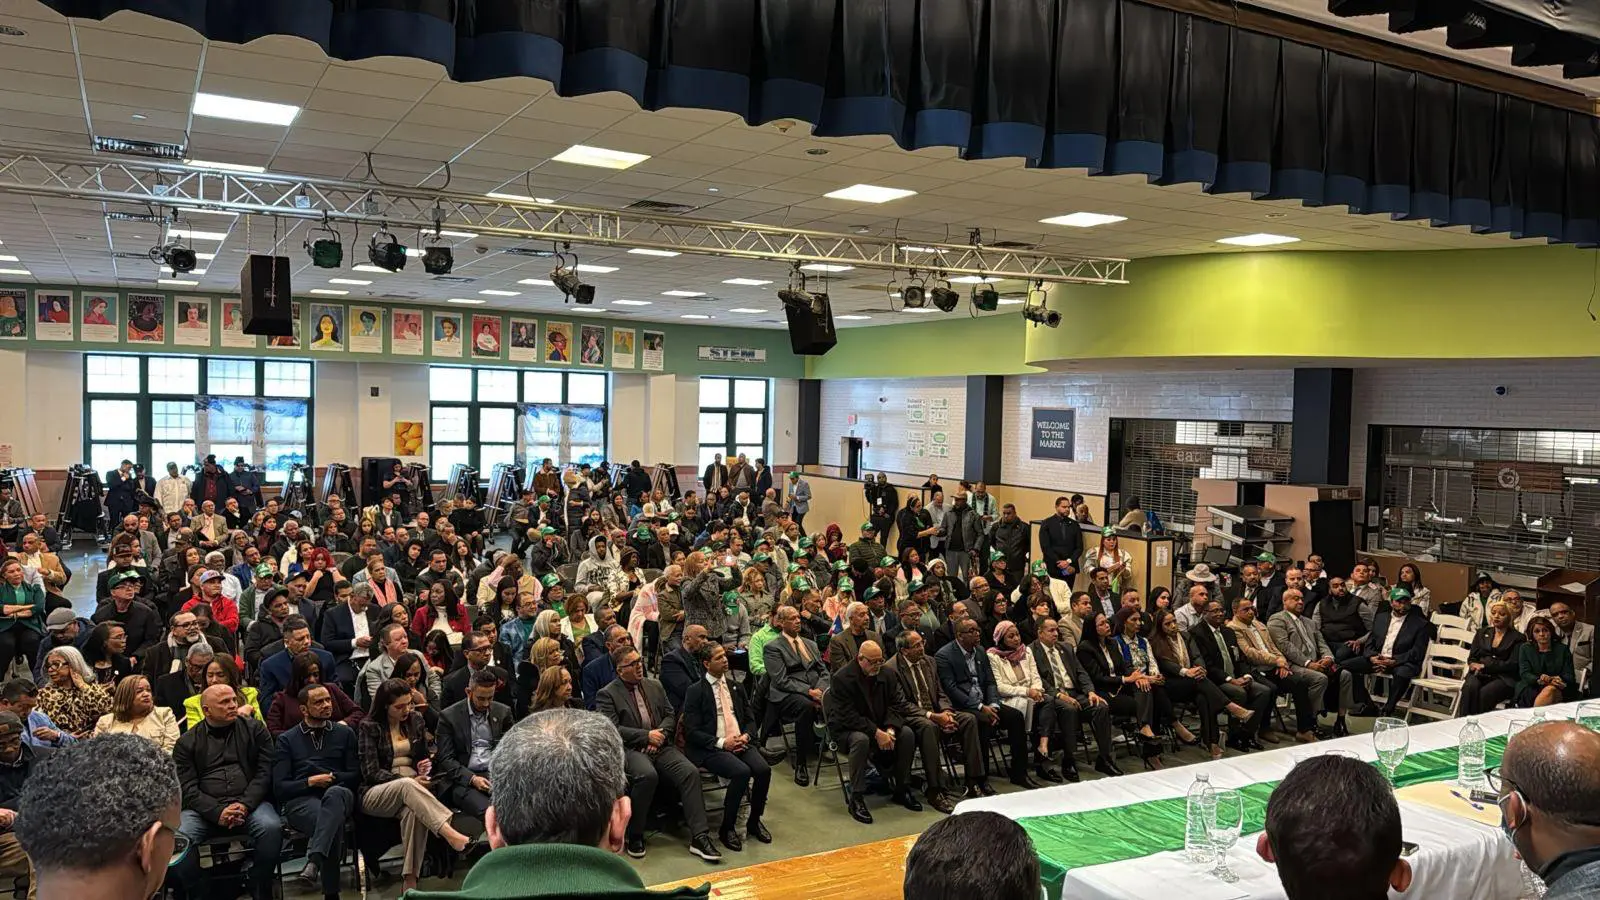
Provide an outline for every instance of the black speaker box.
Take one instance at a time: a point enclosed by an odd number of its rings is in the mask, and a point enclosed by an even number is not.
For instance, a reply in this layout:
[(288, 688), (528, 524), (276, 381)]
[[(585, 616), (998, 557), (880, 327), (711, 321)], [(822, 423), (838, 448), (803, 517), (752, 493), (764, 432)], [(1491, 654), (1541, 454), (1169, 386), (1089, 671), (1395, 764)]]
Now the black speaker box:
[(836, 345), (836, 337), (830, 303), (825, 296), (820, 300), (821, 313), (817, 313), (810, 307), (786, 304), (785, 308), (792, 350), (796, 355), (824, 355)]
[(402, 460), (392, 457), (362, 457), (361, 462), (361, 503), (363, 507), (380, 504), (383, 494), (382, 482), (391, 475), (394, 465)]
[(289, 258), (280, 256), (250, 255), (243, 266), (240, 279), (243, 314), (243, 330), (246, 334), (270, 336), (289, 336), (293, 334), (292, 307)]

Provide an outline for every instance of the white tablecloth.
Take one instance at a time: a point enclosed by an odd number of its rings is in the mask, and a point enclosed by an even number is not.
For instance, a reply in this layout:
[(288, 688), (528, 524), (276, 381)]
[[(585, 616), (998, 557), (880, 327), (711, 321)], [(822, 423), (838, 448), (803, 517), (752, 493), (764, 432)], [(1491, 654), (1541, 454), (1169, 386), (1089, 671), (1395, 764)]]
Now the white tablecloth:
[[(1369, 734), (1305, 745), (1298, 745), (1210, 762), (963, 801), (956, 814), (986, 809), (1015, 819), (1068, 814), (1185, 796), (1197, 772), (1207, 772), (1214, 787), (1226, 790), (1283, 778), (1301, 758), (1339, 749), (1373, 762), (1377, 757)], [(1520, 894), (1520, 866), (1505, 838), (1496, 829), (1419, 804), (1401, 802), (1404, 838), (1420, 846), (1410, 860), (1415, 876), (1411, 890), (1391, 897), (1467, 900), (1508, 900)], [(1273, 867), (1256, 857), (1254, 835), (1244, 835), (1229, 855), (1230, 864), (1241, 880), (1232, 886), (1209, 877), (1177, 851), (1069, 870), (1062, 895), (1077, 900), (1146, 900), (1164, 886), (1183, 887), (1185, 900), (1281, 900), (1285, 897)], [(1409, 754), (1456, 746), (1463, 719), (1411, 726)], [(1530, 710), (1502, 710), (1478, 717), (1487, 737), (1504, 736), (1512, 720), (1530, 718)], [(1547, 718), (1573, 718), (1576, 703), (1543, 709)]]

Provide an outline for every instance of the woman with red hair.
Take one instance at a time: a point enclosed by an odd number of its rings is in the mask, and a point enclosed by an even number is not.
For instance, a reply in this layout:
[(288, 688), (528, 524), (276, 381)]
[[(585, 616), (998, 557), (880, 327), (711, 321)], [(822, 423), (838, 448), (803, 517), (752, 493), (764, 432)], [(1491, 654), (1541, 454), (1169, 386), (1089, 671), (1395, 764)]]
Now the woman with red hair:
[(334, 564), (331, 552), (324, 547), (312, 547), (301, 561), (309, 579), (306, 591), (307, 598), (322, 605), (330, 603), (334, 598), (337, 584), (347, 581)]

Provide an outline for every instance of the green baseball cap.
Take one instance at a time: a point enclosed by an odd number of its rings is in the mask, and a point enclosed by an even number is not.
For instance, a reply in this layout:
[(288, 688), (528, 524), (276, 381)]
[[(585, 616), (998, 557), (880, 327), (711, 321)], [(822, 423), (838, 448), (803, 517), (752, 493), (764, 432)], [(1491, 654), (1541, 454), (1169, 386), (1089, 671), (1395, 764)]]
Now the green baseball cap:
[(859, 530), (864, 532), (869, 531), (877, 531), (876, 527), (871, 521), (862, 523)]
[(676, 511), (671, 511), (667, 517), (669, 522), (673, 522), (681, 518), (681, 514)]
[(652, 535), (651, 530), (647, 527), (640, 527), (635, 530), (634, 535), (635, 539), (646, 540), (653, 536)]
[[(847, 578), (840, 578), (837, 583), (837, 587), (840, 592), (848, 592), (853, 593), (855, 587), (853, 579)], [(871, 596), (870, 592), (875, 589), (869, 587), (869, 592), (868, 596)]]
[(108, 587), (115, 587), (123, 583), (131, 581), (138, 581), (142, 583), (145, 579), (143, 574), (139, 570), (131, 568), (127, 568), (116, 571), (108, 580)]
[(729, 604), (736, 603), (739, 596), (737, 590), (728, 590), (723, 593), (722, 598), (723, 602)]
[(863, 594), (863, 599), (868, 600), (875, 598), (881, 593), (876, 585), (870, 585)]
[(1277, 560), (1276, 556), (1270, 552), (1263, 552), (1256, 557), (1256, 562), (1262, 562), (1276, 564)]
[(1106, 525), (1101, 532), (1102, 537), (1107, 536), (1115, 536), (1115, 530), (1114, 526)]
[(751, 560), (752, 564), (766, 562), (770, 560), (770, 556), (766, 553), (758, 552), (752, 556)]
[(536, 503), (539, 505), (547, 505), (551, 502), (551, 498), (547, 495), (540, 495), (537, 499)]
[(538, 532), (540, 536), (548, 536), (556, 534), (558, 532), (554, 527), (547, 525), (540, 527)]
[(1412, 593), (1404, 587), (1400, 586), (1395, 586), (1390, 590), (1388, 599), (1392, 601), (1397, 600), (1404, 599), (1408, 601), (1412, 599)]
[(730, 578), (732, 575), (731, 568), (724, 566), (720, 566), (713, 569), (714, 573), (723, 578)]
[(792, 583), (792, 589), (803, 591), (811, 590), (813, 587), (812, 581), (803, 577), (794, 579)]
[(1005, 554), (996, 549), (991, 549), (988, 558), (990, 562), (1002, 561), (1006, 559)]
[(928, 587), (922, 579), (912, 579), (907, 585), (907, 591), (908, 595), (916, 593)]
[(785, 572), (791, 574), (800, 570), (801, 566), (797, 563), (792, 562), (788, 564)]
[(798, 543), (798, 547), (801, 549), (808, 549), (814, 546), (814, 539), (809, 536), (802, 536)]
[(833, 571), (846, 571), (849, 567), (848, 561), (840, 559), (833, 562), (831, 567)]
[(886, 555), (881, 557), (878, 563), (879, 567), (892, 567), (897, 565), (897, 560), (892, 556)]
[(1030, 573), (1037, 577), (1048, 577), (1048, 569), (1042, 561), (1034, 561), (1030, 568)]
[(544, 587), (549, 588), (556, 586), (560, 580), (559, 576), (554, 573), (548, 573), (540, 578), (540, 582)]
[(253, 573), (256, 578), (271, 578), (275, 576), (275, 572), (272, 566), (266, 563), (260, 563), (254, 568)]

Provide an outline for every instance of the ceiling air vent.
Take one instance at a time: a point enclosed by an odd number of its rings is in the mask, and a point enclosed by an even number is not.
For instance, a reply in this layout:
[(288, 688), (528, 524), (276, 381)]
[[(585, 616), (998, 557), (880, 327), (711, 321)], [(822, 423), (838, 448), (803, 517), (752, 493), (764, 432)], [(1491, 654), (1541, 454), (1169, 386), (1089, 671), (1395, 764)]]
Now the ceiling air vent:
[(514, 248), (504, 248), (501, 252), (511, 255), (533, 258), (549, 258), (554, 256), (554, 251), (546, 249), (519, 247)]
[(433, 276), (432, 281), (456, 284), (474, 284), (479, 279), (469, 276), (447, 275)]
[(96, 136), (93, 140), (94, 151), (169, 160), (181, 160), (187, 157), (184, 145), (130, 139)]
[(672, 203), (650, 200), (641, 200), (630, 204), (627, 209), (639, 211), (679, 215), (691, 212), (697, 208), (691, 205)]
[(161, 224), (166, 222), (165, 216), (152, 213), (136, 213), (113, 211), (105, 214), (105, 218), (109, 221), (122, 221)]
[(11, 37), (22, 37), (26, 36), (27, 32), (19, 28), (10, 25), (0, 24), (0, 36)]
[(985, 246), (989, 248), (1012, 250), (1032, 250), (1036, 248), (1036, 244), (1018, 241), (999, 241)]

